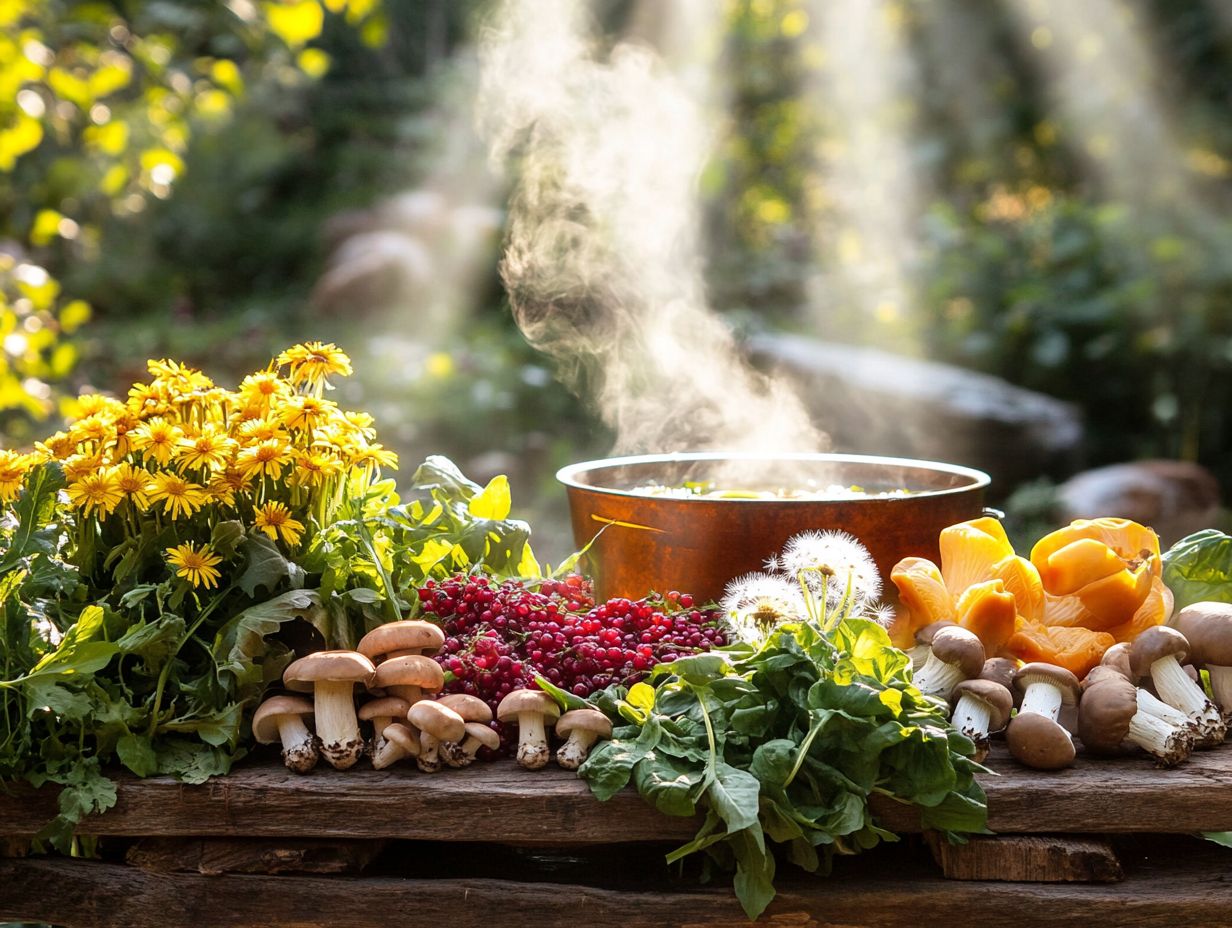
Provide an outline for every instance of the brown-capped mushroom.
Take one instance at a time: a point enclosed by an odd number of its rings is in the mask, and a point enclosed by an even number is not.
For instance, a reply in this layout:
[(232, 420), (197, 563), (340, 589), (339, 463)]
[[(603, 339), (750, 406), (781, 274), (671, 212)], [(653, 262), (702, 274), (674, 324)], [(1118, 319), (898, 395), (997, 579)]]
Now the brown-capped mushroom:
[(293, 662), (284, 670), (283, 681), (287, 688), (302, 692), (313, 691), (316, 729), (321, 754), (335, 769), (346, 769), (354, 765), (364, 753), (364, 744), (355, 710), (354, 689), (356, 685), (366, 685), (372, 678), (375, 669), (369, 659), (357, 652), (336, 650), (312, 653)]
[(1019, 666), (1019, 661), (1010, 658), (994, 657), (986, 660), (978, 676), (979, 679), (990, 680), (1000, 684), (1013, 693), (1013, 676)]
[(597, 740), (610, 738), (612, 731), (611, 723), (607, 716), (599, 710), (588, 708), (566, 711), (556, 722), (555, 729), (557, 737), (569, 739), (558, 748), (556, 756), (558, 765), (565, 769), (576, 770), (585, 760), (591, 748)]
[(975, 760), (980, 763), (987, 757), (990, 733), (1002, 730), (1008, 722), (1013, 705), (1013, 698), (1009, 689), (994, 680), (976, 678), (959, 682), (951, 692), (950, 698), (953, 705), (952, 725), (975, 742), (977, 750)]
[[(1137, 707), (1139, 711), (1150, 714), (1169, 726), (1185, 729), (1190, 736), (1190, 742), (1196, 731), (1196, 726), (1185, 713), (1161, 701), (1149, 691), (1140, 687), (1136, 687)], [(1123, 650), (1090, 670), (1082, 683), (1083, 693), (1098, 682), (1110, 678), (1118, 678), (1127, 680), (1132, 683), (1128, 653), (1128, 645), (1118, 645), (1106, 652), (1105, 657), (1118, 647)]]
[(560, 707), (551, 696), (539, 690), (519, 689), (508, 694), (498, 706), (498, 720), (506, 723), (516, 721), (519, 729), (519, 742), (516, 756), (518, 764), (527, 769), (539, 769), (546, 765), (550, 756), (544, 721), (555, 721), (560, 715)]
[(361, 706), (357, 714), (361, 721), (370, 721), (373, 726), (373, 736), (371, 742), (371, 750), (374, 756), (383, 744), (383, 730), (396, 720), (401, 721), (405, 719), (411, 705), (407, 701), (395, 696), (385, 696), (368, 701)]
[(363, 637), (356, 648), (377, 665), (392, 657), (435, 654), (445, 642), (444, 633), (439, 626), (429, 622), (414, 620), (403, 620), (378, 626)]
[(444, 673), (437, 661), (422, 655), (406, 655), (388, 658), (375, 668), (372, 685), (413, 705), (424, 697), (424, 693), (437, 693), (444, 685)]
[(1220, 711), (1195, 681), (1189, 677), (1182, 665), (1188, 653), (1188, 642), (1180, 632), (1170, 627), (1154, 626), (1142, 632), (1134, 642), (1130, 650), (1131, 670), (1135, 679), (1150, 675), (1160, 700), (1184, 712), (1196, 724), (1197, 732), (1195, 744), (1197, 748), (1213, 747), (1223, 741), (1227, 728)]
[(1130, 644), (1126, 642), (1120, 642), (1109, 647), (1104, 653), (1099, 666), (1108, 667), (1118, 672), (1127, 679), (1133, 680), (1133, 674), (1130, 656)]
[(252, 728), (255, 739), (261, 744), (282, 743), (282, 760), (286, 767), (296, 773), (307, 773), (316, 765), (318, 758), (315, 738), (305, 725), (304, 717), (312, 715), (314, 711), (313, 704), (304, 698), (292, 696), (274, 696), (269, 698), (257, 709), (252, 721)]
[(906, 652), (911, 659), (913, 672), (917, 672), (925, 664), (930, 653), (932, 640), (936, 632), (945, 627), (951, 627), (958, 624), (949, 620), (940, 620), (928, 624), (917, 630), (914, 637), (916, 644), (910, 648)]
[(932, 638), (930, 655), (914, 679), (915, 686), (923, 693), (946, 700), (955, 685), (965, 679), (977, 677), (985, 664), (985, 653), (983, 645), (978, 637), (961, 626), (954, 625), (939, 629)]
[(466, 766), (473, 762), (480, 747), (486, 747), (494, 751), (500, 746), (500, 736), (489, 724), (477, 722), (467, 722), (465, 726), (466, 736), (459, 746), (461, 757), (450, 762), (450, 766)]
[(465, 722), (457, 713), (438, 702), (425, 699), (415, 703), (408, 713), (408, 720), (420, 733), (420, 751), (416, 761), (420, 770), (428, 773), (437, 772), (441, 766), (439, 746), (442, 741), (459, 742), (465, 737)]
[(1034, 661), (1023, 666), (1014, 674), (1013, 685), (1021, 697), (1019, 712), (1009, 724), (1006, 737), (1012, 755), (1025, 765), (1039, 769), (1059, 769), (1072, 763), (1075, 752), (1070, 732), (1058, 721), (1063, 707), (1076, 707), (1080, 694), (1080, 684), (1076, 677), (1063, 667)]
[(1208, 672), (1213, 700), (1226, 718), (1232, 715), (1232, 604), (1213, 602), (1198, 602), (1185, 607), (1177, 615), (1174, 625), (1188, 640), (1190, 647), (1189, 655), (1194, 664)]
[(1189, 728), (1173, 726), (1138, 708), (1138, 690), (1129, 680), (1114, 672), (1100, 676), (1084, 690), (1080, 705), (1078, 732), (1086, 749), (1097, 754), (1117, 753), (1126, 739), (1155, 757), (1160, 766), (1169, 767), (1179, 764), (1189, 756), (1193, 742)]
[(385, 726), (381, 745), (373, 754), (372, 763), (374, 769), (385, 769), (405, 757), (417, 757), (421, 750), (420, 734), (403, 722), (395, 722)]
[[(487, 724), (493, 720), (493, 714), (489, 705), (482, 700), (468, 694), (451, 694), (440, 697), (438, 702), (457, 713), (467, 723), (467, 732), (471, 723)], [(469, 765), (474, 759), (478, 746), (469, 754), (465, 752), (462, 741), (443, 740), (439, 746), (439, 755), (446, 765), (457, 768)]]

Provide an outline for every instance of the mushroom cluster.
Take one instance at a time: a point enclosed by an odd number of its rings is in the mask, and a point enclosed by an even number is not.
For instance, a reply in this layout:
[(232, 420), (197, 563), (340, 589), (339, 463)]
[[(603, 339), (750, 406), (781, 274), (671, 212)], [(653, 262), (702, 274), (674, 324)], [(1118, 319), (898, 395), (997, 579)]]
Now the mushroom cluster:
[[(312, 693), (313, 701), (293, 695), (271, 695), (253, 716), (254, 738), (264, 744), (281, 743), (285, 766), (297, 773), (309, 773), (321, 758), (340, 771), (354, 766), (366, 752), (377, 770), (413, 757), (420, 771), (434, 773), (444, 766), (459, 768), (472, 764), (481, 748), (498, 749), (500, 740), (492, 710), (482, 699), (460, 693), (431, 698), (445, 686), (441, 666), (431, 657), (445, 641), (440, 628), (428, 622), (409, 620), (382, 625), (361, 640), (356, 651), (321, 651), (300, 658), (287, 667), (282, 682), (288, 691)], [(564, 741), (556, 757), (561, 767), (577, 769), (596, 740), (611, 736), (611, 722), (598, 710), (580, 709), (561, 714), (556, 700), (540, 690), (523, 689), (510, 692), (498, 707), (497, 720), (518, 725), (517, 763), (528, 769), (542, 768), (551, 758), (546, 727), (554, 722), (556, 734)], [(355, 689), (366, 691), (371, 698), (356, 710)], [(360, 722), (372, 724), (370, 741), (361, 731)]]

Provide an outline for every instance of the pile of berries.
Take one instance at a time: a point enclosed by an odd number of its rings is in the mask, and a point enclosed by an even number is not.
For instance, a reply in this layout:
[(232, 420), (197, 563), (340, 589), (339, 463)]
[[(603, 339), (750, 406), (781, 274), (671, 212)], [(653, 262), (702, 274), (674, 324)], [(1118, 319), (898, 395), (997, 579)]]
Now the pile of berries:
[(459, 575), (444, 581), (429, 580), (418, 592), (424, 612), (440, 621), (447, 639), (436, 659), (447, 673), (446, 691), (475, 695), (495, 707), (512, 690), (532, 685), (536, 674), (582, 698), (613, 683), (631, 684), (643, 678), (656, 664), (727, 643), (726, 635), (718, 620), (719, 612), (695, 609), (692, 595), (671, 592), (634, 601), (618, 598), (596, 606), (588, 581), (578, 576), (529, 584), (517, 581), (494, 583), (485, 577)]

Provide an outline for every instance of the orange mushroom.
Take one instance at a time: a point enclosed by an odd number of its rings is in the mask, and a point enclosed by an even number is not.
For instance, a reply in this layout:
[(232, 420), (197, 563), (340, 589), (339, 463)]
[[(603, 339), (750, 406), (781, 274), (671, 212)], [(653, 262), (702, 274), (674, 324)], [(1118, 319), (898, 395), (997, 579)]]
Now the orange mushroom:
[(1065, 668), (1081, 678), (1093, 667), (1099, 663), (1105, 651), (1116, 642), (1111, 634), (1080, 627), (1071, 628), (1050, 626), (1020, 620), (1015, 632), (1005, 644), (1002, 653), (1026, 662), (1041, 662), (1054, 664)]
[(940, 570), (932, 561), (918, 557), (903, 558), (892, 570), (891, 579), (898, 591), (900, 600), (907, 610), (905, 615), (900, 613), (891, 630), (892, 641), (898, 647), (906, 649), (915, 644), (914, 635), (916, 630), (934, 622), (945, 620), (957, 622), (957, 614), (953, 598), (947, 589)]
[(1006, 590), (1002, 580), (991, 580), (969, 586), (957, 600), (958, 623), (979, 637), (988, 653), (996, 653), (1016, 631), (1017, 610), (1015, 596)]
[(1014, 555), (1014, 551), (1000, 522), (996, 518), (986, 517), (949, 526), (940, 533), (941, 572), (947, 589), (955, 599), (971, 586), (994, 578), (994, 565)]

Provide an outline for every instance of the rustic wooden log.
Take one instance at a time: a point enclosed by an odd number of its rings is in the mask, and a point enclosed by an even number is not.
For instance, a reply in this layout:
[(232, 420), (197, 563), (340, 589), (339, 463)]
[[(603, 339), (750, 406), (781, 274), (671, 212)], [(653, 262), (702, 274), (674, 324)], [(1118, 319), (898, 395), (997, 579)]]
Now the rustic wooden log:
[[(574, 925), (581, 919), (591, 928), (665, 928), (701, 925), (746, 928), (749, 924), (729, 887), (700, 888), (689, 883), (618, 889), (589, 885), (464, 878), (416, 879), (174, 874), (154, 873), (127, 866), (72, 860), (0, 860), (0, 919), (47, 922), (73, 928), (163, 928), (185, 924), (203, 928), (346, 926), (350, 928), (385, 928), (405, 917), (409, 904), (454, 928), (489, 928), (493, 925)], [(780, 877), (778, 897), (764, 916), (763, 924), (882, 928), (935, 921), (977, 923), (984, 928), (1020, 928), (1024, 923), (1079, 928), (1105, 924), (1128, 928), (1171, 928), (1186, 924), (1218, 924), (1232, 902), (1232, 886), (1227, 879), (1227, 858), (1200, 851), (1133, 873), (1121, 884), (953, 882), (908, 866), (889, 873), (875, 860), (849, 862), (832, 879)]]
[(1031, 882), (1117, 882), (1124, 879), (1124, 871), (1112, 846), (1108, 841), (1091, 838), (1015, 835), (990, 837), (974, 836), (964, 844), (952, 844), (932, 831), (926, 837), (934, 859), (947, 879)]
[[(118, 777), (118, 805), (104, 814), (88, 818), (78, 829), (81, 834), (148, 837), (194, 836), (365, 838), (490, 842), (542, 847), (598, 845), (623, 842), (688, 840), (698, 827), (695, 820), (663, 816), (630, 789), (601, 804), (573, 773), (553, 768), (530, 773), (505, 760), (427, 776), (405, 767), (387, 771), (322, 769), (306, 776), (295, 775), (273, 762), (257, 762), (200, 786), (188, 786), (167, 778)], [(1009, 759), (1002, 746), (995, 746), (989, 763), (1000, 775), (981, 778), (989, 799), (989, 829), (999, 833), (1179, 833), (1232, 830), (1232, 748), (1196, 753), (1187, 764), (1172, 770), (1158, 770), (1144, 756), (1104, 759), (1080, 757), (1075, 767), (1057, 773), (1027, 770)], [(32, 835), (56, 814), (56, 789), (14, 785), (0, 799), (0, 836)], [(871, 804), (881, 826), (904, 833), (921, 831), (917, 810), (875, 794)]]
[(198, 838), (145, 838), (133, 845), (126, 854), (127, 862), (143, 869), (159, 872), (197, 872), (208, 875), (227, 873), (275, 874), (279, 873), (356, 874), (362, 872), (382, 851), (387, 842), (381, 840)]

